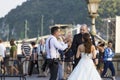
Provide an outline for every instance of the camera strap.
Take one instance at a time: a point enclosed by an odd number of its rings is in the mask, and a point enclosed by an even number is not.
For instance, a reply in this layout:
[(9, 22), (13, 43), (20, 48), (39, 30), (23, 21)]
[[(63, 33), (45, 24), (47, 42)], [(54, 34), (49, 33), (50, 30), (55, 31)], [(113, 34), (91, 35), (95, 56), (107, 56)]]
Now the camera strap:
[[(49, 50), (49, 52), (50, 52), (51, 47), (50, 46), (50, 40), (53, 38), (50, 38), (48, 42)], [(51, 58), (51, 54), (49, 53), (50, 55), (50, 59)]]

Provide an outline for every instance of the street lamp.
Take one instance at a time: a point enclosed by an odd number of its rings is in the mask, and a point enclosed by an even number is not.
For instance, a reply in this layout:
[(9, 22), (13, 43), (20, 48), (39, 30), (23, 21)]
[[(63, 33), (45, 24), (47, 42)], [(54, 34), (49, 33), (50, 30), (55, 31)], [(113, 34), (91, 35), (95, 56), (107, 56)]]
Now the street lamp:
[(28, 27), (28, 22), (29, 21), (25, 20), (25, 29), (24, 36), (25, 34), (25, 39), (27, 39), (27, 35)]
[(88, 5), (88, 9), (90, 16), (92, 19), (92, 28), (91, 33), (94, 35), (96, 35), (95, 20), (95, 19), (98, 15), (98, 10), (99, 4), (101, 0), (86, 0), (86, 1)]
[(109, 40), (109, 24), (111, 21), (109, 18), (107, 21), (107, 43)]
[(41, 18), (41, 36), (43, 36), (43, 27), (44, 19), (44, 15), (42, 15)]

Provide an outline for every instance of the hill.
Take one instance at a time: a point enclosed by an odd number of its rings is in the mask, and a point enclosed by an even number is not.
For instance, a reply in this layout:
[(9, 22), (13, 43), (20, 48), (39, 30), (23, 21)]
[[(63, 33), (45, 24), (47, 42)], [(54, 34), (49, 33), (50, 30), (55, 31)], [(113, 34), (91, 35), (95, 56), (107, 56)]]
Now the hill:
[[(49, 34), (50, 33), (49, 26), (53, 25), (54, 24), (81, 24), (85, 23), (89, 25), (89, 27), (91, 22), (90, 20), (87, 8), (87, 4), (86, 4), (85, 0), (26, 0), (28, 1), (24, 3), (20, 6), (17, 6), (17, 8), (10, 11), (5, 17), (0, 19), (0, 28), (1, 26), (0, 32), (1, 38), (5, 40), (8, 40), (12, 38), (18, 39), (22, 39), (26, 36), (25, 35), (27, 29), (27, 36), (28, 38), (32, 38), (35, 37), (40, 36), (41, 26), (43, 26), (43, 35)], [(119, 13), (120, 7), (120, 0), (102, 0), (100, 5), (99, 12), (100, 16), (98, 17), (96, 22), (96, 26), (98, 30), (105, 34), (106, 32), (105, 26), (106, 26), (102, 20), (102, 18), (107, 18), (112, 17), (113, 19), (116, 15), (120, 15), (120, 11)], [(28, 27), (25, 27), (26, 26)]]
[[(84, 4), (86, 4), (84, 0), (28, 0), (28, 1), (22, 4), (22, 6), (18, 6), (17, 8), (10, 11), (8, 15), (5, 16), (5, 18), (0, 19), (0, 24), (2, 27), (2, 31), (6, 32), (2, 37), (6, 38), (7, 37), (11, 38), (20, 39), (24, 38), (25, 32), (25, 22), (27, 19), (27, 23), (26, 24), (29, 29), (27, 33), (28, 38), (37, 37), (38, 33), (40, 35), (41, 26), (43, 25), (44, 33), (42, 34), (48, 34), (50, 33), (49, 28), (50, 25), (57, 24), (68, 24), (87, 23), (88, 21), (87, 17), (84, 16), (88, 15), (87, 10), (87, 6)], [(43, 23), (42, 21), (43, 19)], [(8, 34), (9, 32), (9, 36)]]

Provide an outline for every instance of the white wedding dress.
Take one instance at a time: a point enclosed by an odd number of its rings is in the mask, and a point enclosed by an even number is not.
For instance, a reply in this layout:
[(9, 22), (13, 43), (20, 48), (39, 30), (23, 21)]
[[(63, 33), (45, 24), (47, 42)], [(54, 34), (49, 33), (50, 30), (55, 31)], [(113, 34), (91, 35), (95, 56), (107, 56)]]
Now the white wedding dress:
[(97, 71), (92, 59), (92, 54), (89, 54), (81, 53), (81, 58), (78, 64), (74, 69), (70, 75), (69, 74), (68, 80), (102, 80), (98, 72)]

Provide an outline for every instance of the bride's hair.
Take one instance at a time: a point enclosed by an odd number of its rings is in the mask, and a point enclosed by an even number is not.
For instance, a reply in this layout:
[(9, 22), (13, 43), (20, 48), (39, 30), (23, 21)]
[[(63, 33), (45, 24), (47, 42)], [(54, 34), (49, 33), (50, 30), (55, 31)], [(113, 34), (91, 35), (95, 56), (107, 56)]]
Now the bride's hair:
[(87, 54), (91, 53), (91, 49), (92, 43), (90, 36), (90, 34), (88, 33), (84, 33), (83, 36), (85, 49), (85, 53), (89, 53)]

